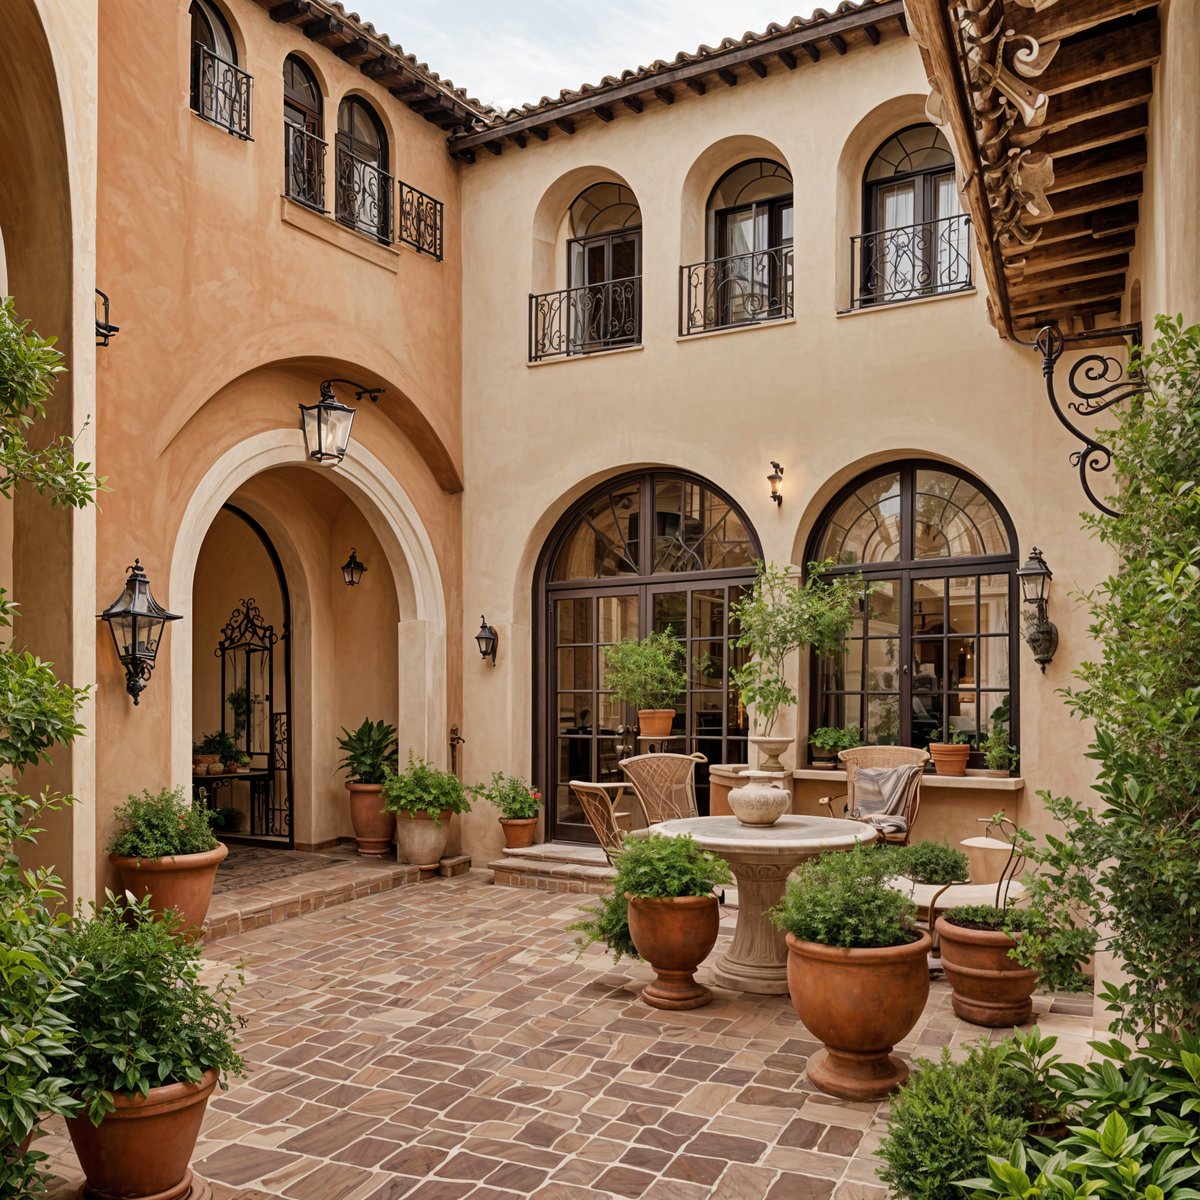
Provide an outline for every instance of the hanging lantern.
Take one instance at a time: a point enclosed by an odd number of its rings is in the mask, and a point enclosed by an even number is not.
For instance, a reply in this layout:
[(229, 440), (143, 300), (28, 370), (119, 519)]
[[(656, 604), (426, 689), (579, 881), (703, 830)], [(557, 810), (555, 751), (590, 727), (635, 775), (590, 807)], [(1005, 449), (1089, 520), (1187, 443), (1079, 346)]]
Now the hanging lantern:
[(361, 385), (349, 380), (335, 378), (323, 380), (320, 385), (320, 399), (316, 405), (300, 405), (301, 425), (309, 459), (322, 466), (336, 467), (343, 459), (349, 445), (356, 410), (338, 401), (332, 386), (340, 382), (355, 389), (354, 401), (359, 401), (365, 396), (376, 402), (385, 389)]
[(341, 567), (344, 581), (347, 586), (354, 587), (360, 583), (363, 573), (369, 568), (358, 560), (356, 554), (356, 549), (352, 546), (349, 558)]
[(97, 618), (107, 622), (120, 661), (126, 672), (126, 688), (136, 706), (151, 677), (166, 622), (180, 619), (179, 615), (167, 611), (153, 597), (148, 579), (140, 564), (140, 559), (135, 559), (135, 564), (127, 570), (127, 577), (123, 593)]

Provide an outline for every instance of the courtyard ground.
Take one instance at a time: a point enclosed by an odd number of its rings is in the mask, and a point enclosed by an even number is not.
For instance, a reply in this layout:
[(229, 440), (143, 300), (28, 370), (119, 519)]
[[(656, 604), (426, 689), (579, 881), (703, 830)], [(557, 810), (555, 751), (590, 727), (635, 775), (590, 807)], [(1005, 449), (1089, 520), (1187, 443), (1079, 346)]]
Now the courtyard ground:
[[(586, 896), (494, 886), (487, 871), (397, 888), (215, 941), (205, 951), (214, 965), (242, 962), (247, 980), (238, 1005), (248, 1018), (243, 1044), (249, 1074), (211, 1102), (192, 1167), (218, 1200), (286, 1197), (292, 1200), (590, 1200), (613, 1197), (667, 1200), (883, 1200), (874, 1154), (885, 1130), (887, 1104), (849, 1103), (816, 1093), (803, 1075), (807, 1056), (817, 1049), (784, 997), (759, 997), (717, 989), (712, 1005), (692, 1012), (664, 1013), (641, 1004), (637, 990), (653, 975), (643, 963), (614, 963), (596, 947), (579, 959), (567, 926)], [(983, 1033), (952, 1015), (948, 985), (935, 981), (923, 1019), (899, 1050), (908, 1058), (960, 1046)], [(1091, 1028), (1089, 1001), (1038, 996), (1035, 1018), (1069, 1058), (1083, 1058)], [(51, 1200), (73, 1198), (81, 1178), (61, 1125), (43, 1143), (58, 1173)], [(732, 931), (733, 912), (723, 912), (722, 938)]]

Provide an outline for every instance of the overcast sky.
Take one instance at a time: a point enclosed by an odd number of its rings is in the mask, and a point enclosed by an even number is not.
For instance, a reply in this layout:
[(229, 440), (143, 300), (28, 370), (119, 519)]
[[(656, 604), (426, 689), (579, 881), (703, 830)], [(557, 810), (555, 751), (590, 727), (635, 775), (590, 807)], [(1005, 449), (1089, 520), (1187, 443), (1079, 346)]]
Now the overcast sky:
[[(502, 5), (490, 0), (452, 0), (423, 5), (414, 0), (345, 0), (346, 6), (440, 74), (483, 101), (505, 109), (571, 88), (662, 58), (670, 60), (680, 50), (694, 51), (702, 42), (713, 46), (726, 37), (740, 38), (748, 29), (759, 33), (772, 21), (782, 24), (798, 13), (809, 14), (816, 5), (810, 0), (655, 0), (651, 3), (617, 4), (602, 0), (512, 0)], [(833, 9), (837, 0), (827, 0), (826, 7)]]

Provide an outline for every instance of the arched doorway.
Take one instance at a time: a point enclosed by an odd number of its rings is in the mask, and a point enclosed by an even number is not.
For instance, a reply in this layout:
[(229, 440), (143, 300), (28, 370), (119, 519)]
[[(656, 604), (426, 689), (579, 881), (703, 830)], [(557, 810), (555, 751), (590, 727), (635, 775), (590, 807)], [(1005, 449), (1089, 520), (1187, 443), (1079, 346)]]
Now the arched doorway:
[[(613, 782), (621, 780), (620, 759), (636, 752), (636, 716), (604, 689), (604, 646), (670, 627), (687, 654), (688, 689), (678, 704), (669, 750), (704, 753), (710, 762), (746, 762), (747, 714), (729, 682), (730, 669), (739, 665), (745, 653), (732, 646), (729, 604), (750, 581), (762, 548), (747, 518), (728, 496), (706, 481), (680, 472), (660, 470), (621, 476), (590, 492), (564, 515), (547, 541), (536, 574), (537, 633), (534, 671), (536, 772), (547, 801), (547, 837), (552, 839), (593, 841), (591, 831), (567, 785), (572, 777)], [(696, 774), (700, 811), (707, 811), (708, 775), (703, 765)]]

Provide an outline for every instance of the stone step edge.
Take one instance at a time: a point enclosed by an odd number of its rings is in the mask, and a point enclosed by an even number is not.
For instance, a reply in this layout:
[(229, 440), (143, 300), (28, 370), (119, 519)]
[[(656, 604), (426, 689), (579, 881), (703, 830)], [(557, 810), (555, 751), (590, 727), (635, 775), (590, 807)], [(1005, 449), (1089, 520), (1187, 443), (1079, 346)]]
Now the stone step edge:
[(616, 873), (610, 866), (593, 866), (540, 859), (523, 859), (509, 854), (502, 858), (487, 864), (493, 875), (493, 883), (497, 885), (531, 888), (541, 890), (599, 895), (610, 891)]
[(579, 848), (572, 844), (558, 845), (551, 843), (540, 843), (527, 849), (517, 848), (506, 848), (501, 851), (505, 858), (552, 863), (568, 863), (576, 865), (606, 867), (606, 862), (599, 853), (585, 857), (580, 854)]

